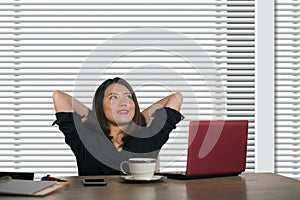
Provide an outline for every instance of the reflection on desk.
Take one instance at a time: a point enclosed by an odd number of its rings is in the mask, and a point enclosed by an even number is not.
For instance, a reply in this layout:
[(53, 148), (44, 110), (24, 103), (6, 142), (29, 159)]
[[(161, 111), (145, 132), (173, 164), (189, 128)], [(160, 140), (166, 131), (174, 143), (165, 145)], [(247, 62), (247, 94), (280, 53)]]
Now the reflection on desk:
[[(63, 177), (71, 181), (70, 186), (57, 191), (45, 197), (41, 198), (34, 197), (32, 199), (37, 200), (41, 199), (46, 200), (70, 200), (83, 199), (92, 200), (107, 199), (111, 200), (118, 199), (139, 200), (146, 199), (178, 199), (183, 200), (187, 199), (191, 200), (196, 199), (203, 199), (208, 200), (212, 199), (245, 200), (256, 200), (260, 199), (269, 200), (299, 200), (300, 192), (300, 181), (269, 173), (246, 173), (235, 177), (212, 178), (189, 180), (180, 180), (168, 179), (161, 182), (144, 183), (140, 184), (134, 183), (126, 183), (118, 176), (100, 176), (107, 181), (107, 186), (98, 186), (84, 187), (81, 181), (84, 177)], [(32, 197), (4, 196), (0, 196), (0, 199), (11, 200), (28, 200)]]

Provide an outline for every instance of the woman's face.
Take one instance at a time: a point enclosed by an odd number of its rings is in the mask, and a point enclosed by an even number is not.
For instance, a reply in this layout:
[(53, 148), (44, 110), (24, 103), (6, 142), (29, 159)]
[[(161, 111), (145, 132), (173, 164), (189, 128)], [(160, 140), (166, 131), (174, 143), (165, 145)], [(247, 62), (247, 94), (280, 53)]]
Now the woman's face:
[(130, 92), (125, 86), (120, 84), (116, 83), (112, 84), (106, 88), (104, 97), (103, 102), (103, 109), (106, 117), (109, 121), (110, 124), (113, 125), (123, 126), (129, 123), (133, 118), (135, 114), (135, 105)]

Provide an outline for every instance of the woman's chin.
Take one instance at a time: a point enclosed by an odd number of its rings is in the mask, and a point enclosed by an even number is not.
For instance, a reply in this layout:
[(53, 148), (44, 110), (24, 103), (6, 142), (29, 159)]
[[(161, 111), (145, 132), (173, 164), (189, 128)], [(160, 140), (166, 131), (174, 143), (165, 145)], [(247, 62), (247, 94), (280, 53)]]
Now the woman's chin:
[(128, 120), (120, 120), (116, 121), (116, 124), (119, 126), (125, 126), (129, 124), (132, 120), (130, 119)]

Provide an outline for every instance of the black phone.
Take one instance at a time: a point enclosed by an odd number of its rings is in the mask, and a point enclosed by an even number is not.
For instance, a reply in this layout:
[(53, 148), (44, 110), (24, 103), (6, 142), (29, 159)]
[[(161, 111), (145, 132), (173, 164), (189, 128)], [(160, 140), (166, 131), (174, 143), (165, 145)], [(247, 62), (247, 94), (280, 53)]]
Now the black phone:
[(107, 183), (104, 179), (100, 178), (86, 178), (82, 180), (82, 181), (85, 186), (106, 186), (107, 184)]

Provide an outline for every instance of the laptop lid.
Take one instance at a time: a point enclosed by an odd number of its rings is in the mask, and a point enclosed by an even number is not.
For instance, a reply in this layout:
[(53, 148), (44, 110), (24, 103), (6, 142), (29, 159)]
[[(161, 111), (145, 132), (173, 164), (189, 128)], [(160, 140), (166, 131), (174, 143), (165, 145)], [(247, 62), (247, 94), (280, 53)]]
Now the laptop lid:
[(191, 121), (189, 125), (188, 154), (186, 172), (186, 176), (193, 176), (227, 174), (238, 174), (244, 171), (246, 166), (247, 141), (248, 131), (248, 120), (218, 120), (212, 121)]

